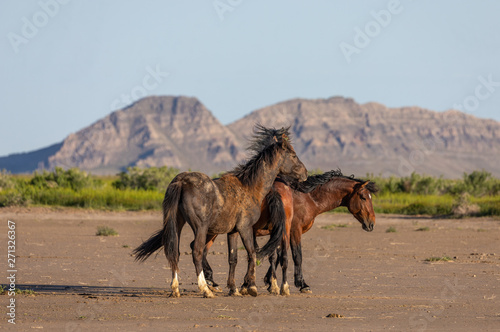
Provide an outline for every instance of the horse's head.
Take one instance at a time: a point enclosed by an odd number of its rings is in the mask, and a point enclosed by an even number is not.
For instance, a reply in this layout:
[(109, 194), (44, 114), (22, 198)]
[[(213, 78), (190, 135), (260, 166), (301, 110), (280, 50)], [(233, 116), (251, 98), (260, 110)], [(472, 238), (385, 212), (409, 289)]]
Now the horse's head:
[[(284, 177), (294, 179), (292, 180), (305, 181), (307, 178), (307, 170), (302, 161), (298, 158), (296, 153), (289, 140), (288, 136), (284, 133), (279, 136), (275, 136), (273, 138), (282, 150), (284, 155), (283, 160), (279, 169), (279, 174)], [(283, 127), (282, 130), (286, 130)]]
[(346, 205), (348, 209), (353, 215), (362, 225), (362, 229), (369, 232), (373, 230), (375, 223), (375, 219), (376, 219), (372, 203), (372, 193), (376, 192), (376, 188), (374, 183), (370, 181), (367, 181), (363, 183), (358, 183), (354, 185), (353, 191), (349, 197), (349, 200)]

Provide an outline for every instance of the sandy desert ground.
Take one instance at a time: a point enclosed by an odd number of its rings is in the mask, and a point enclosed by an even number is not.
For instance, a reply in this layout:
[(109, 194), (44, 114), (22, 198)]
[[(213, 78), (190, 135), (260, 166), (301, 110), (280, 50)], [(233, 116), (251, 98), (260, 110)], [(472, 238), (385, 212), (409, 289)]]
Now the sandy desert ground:
[[(387, 215), (379, 215), (374, 232), (364, 232), (353, 216), (341, 214), (325, 214), (318, 217), (314, 226), (303, 238), (304, 274), (313, 294), (302, 294), (292, 285), (290, 297), (268, 295), (262, 280), (268, 265), (264, 261), (257, 271), (259, 297), (228, 297), (226, 288), (213, 299), (203, 298), (198, 292), (189, 246), (193, 234), (188, 227), (184, 230), (181, 242), (181, 298), (168, 298), (170, 271), (163, 253), (141, 264), (135, 262), (130, 252), (161, 225), (161, 212), (106, 212), (69, 209), (29, 208), (0, 208), (2, 248), (2, 284), (7, 284), (7, 220), (16, 221), (16, 284), (21, 289), (33, 289), (36, 295), (16, 295), (16, 329), (21, 330), (72, 331), (203, 330), (210, 329), (271, 331), (282, 330), (327, 331), (331, 330), (352, 331), (407, 330), (500, 331), (500, 218), (443, 219)], [(209, 256), (217, 282), (225, 286), (228, 269), (225, 236), (219, 236)], [(13, 329), (7, 321), (8, 294), (0, 295), (3, 313), (0, 320), (0, 329)], [(246, 252), (240, 249), (236, 283), (241, 284), (246, 268)], [(120, 235), (115, 237), (99, 237), (94, 234), (99, 225), (112, 226)], [(425, 262), (427, 258), (449, 256), (451, 261)], [(320, 228), (331, 223), (348, 225), (328, 230)], [(293, 261), (289, 260), (288, 279), (293, 282)], [(387, 228), (393, 226), (397, 232), (387, 233)], [(429, 231), (416, 231), (427, 226)]]

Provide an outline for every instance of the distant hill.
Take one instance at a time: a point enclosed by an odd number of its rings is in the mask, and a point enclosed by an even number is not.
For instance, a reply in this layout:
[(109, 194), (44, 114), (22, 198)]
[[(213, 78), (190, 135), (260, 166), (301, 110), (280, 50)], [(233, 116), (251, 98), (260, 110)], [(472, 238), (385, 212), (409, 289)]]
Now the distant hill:
[(358, 104), (351, 99), (339, 97), (313, 100), (301, 99), (290, 100), (255, 111), (227, 126), (222, 125), (196, 98), (167, 96), (159, 97), (146, 97), (121, 110), (114, 112), (91, 125), (69, 136), (62, 142), (37, 151), (0, 157), (0, 169), (6, 169), (14, 173), (29, 172), (43, 168), (51, 169), (56, 166), (81, 168), (97, 174), (114, 174), (128, 166), (171, 166), (186, 170), (198, 170), (211, 174), (230, 169), (245, 158), (246, 138), (250, 136), (255, 123), (271, 126), (291, 125), (296, 151), (309, 169), (319, 168), (328, 170), (340, 167), (345, 173), (363, 176), (367, 173), (402, 176), (414, 172), (455, 177), (477, 169), (484, 169), (500, 177), (500, 123), (493, 120), (480, 119), (457, 111), (439, 113), (416, 107), (389, 108), (376, 103)]
[(495, 176), (500, 176), (500, 121), (481, 119), (456, 111), (436, 112), (416, 107), (389, 108), (377, 103), (358, 104), (349, 98), (335, 97), (328, 99), (319, 99), (315, 100), (297, 99), (283, 102), (253, 112), (227, 127), (243, 142), (245, 136), (250, 134), (252, 124), (257, 122), (274, 126), (290, 125), (294, 136), (294, 146), (300, 157), (310, 169), (317, 167), (326, 170), (339, 167), (347, 173), (362, 175), (367, 173), (402, 176), (407, 175), (414, 171), (431, 175), (451, 177), (459, 177), (465, 172), (482, 169), (492, 172)]

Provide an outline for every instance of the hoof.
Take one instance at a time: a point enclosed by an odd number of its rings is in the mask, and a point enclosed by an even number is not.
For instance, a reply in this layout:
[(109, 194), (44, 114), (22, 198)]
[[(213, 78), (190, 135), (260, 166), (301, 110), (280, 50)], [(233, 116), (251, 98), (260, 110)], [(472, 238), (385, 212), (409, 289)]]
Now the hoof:
[(218, 286), (214, 286), (216, 287), (209, 285), (208, 284), (208, 288), (213, 292), (218, 292), (216, 293), (222, 292), (222, 289)]
[(278, 295), (280, 294), (280, 290), (277, 283), (276, 279), (273, 279), (271, 284), (268, 289), (269, 293), (273, 295)]
[(203, 295), (205, 299), (206, 298), (214, 298), (215, 296), (211, 290), (207, 288), (206, 288)]
[(242, 297), (243, 295), (237, 290), (239, 289), (233, 289), (235, 290), (230, 290), (229, 292), (229, 296)]
[(180, 293), (179, 290), (173, 290), (171, 294), (168, 296), (174, 298), (178, 298), (180, 297)]
[(270, 286), (267, 289), (270, 294), (274, 295), (278, 295), (280, 294), (280, 290), (278, 286), (278, 288), (274, 288)]
[(248, 289), (245, 287), (241, 287), (240, 290), (241, 295), (248, 295), (249, 293), (248, 294)]
[(289, 287), (290, 286), (286, 283), (282, 285), (281, 290), (281, 295), (284, 296), (289, 296), (290, 294)]
[(310, 288), (308, 287), (303, 287), (305, 288), (301, 288), (300, 291), (301, 293), (308, 294), (312, 294), (312, 292)]
[(256, 297), (258, 295), (258, 291), (256, 286), (250, 286), (252, 287), (248, 288), (248, 294), (249, 294), (254, 297)]

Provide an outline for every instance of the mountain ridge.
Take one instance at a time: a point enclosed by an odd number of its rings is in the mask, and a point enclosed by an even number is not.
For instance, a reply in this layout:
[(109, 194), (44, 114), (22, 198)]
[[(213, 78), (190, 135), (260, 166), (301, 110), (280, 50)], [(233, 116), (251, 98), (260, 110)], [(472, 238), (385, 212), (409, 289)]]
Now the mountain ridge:
[(290, 125), (296, 151), (309, 169), (319, 168), (329, 170), (339, 167), (347, 173), (405, 176), (414, 171), (431, 175), (443, 175), (447, 177), (456, 177), (476, 169), (484, 169), (500, 177), (499, 165), (500, 161), (500, 122), (489, 119), (482, 119), (457, 111), (436, 112), (415, 106), (396, 108), (390, 108), (375, 102), (358, 104), (352, 98), (334, 97), (323, 99), (311, 99), (295, 98), (258, 109), (225, 126), (196, 98), (180, 96), (152, 96), (141, 99), (122, 109), (113, 112), (78, 131), (67, 136), (62, 142), (31, 152), (0, 157), (0, 169), (4, 168), (13, 173), (28, 172), (43, 168), (50, 169), (56, 167), (78, 167), (97, 174), (114, 174), (129, 166), (149, 167), (154, 166), (172, 166), (183, 170), (192, 169), (212, 174), (231, 169), (246, 158), (245, 148), (255, 123), (278, 127)]

